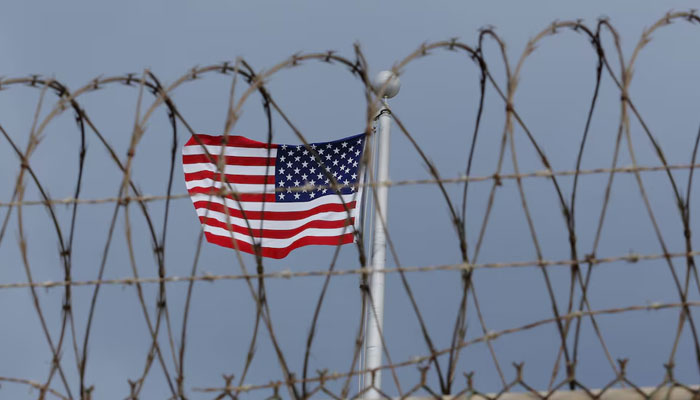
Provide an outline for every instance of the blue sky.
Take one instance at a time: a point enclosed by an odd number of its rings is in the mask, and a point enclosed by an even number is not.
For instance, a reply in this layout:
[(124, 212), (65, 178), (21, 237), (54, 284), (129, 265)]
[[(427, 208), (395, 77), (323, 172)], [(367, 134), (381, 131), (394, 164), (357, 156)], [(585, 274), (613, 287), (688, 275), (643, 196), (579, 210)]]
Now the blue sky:
[[(191, 69), (242, 57), (256, 69), (265, 70), (298, 52), (334, 50), (351, 59), (355, 42), (360, 44), (372, 74), (390, 67), (424, 43), (456, 37), (476, 47), (479, 27), (492, 26), (507, 44), (507, 53), (514, 66), (529, 39), (555, 20), (581, 19), (590, 26), (606, 15), (621, 35), (624, 56), (629, 58), (643, 30), (671, 9), (685, 10), (694, 6), (692, 1), (537, 1), (403, 2), (238, 1), (6, 2), (0, 15), (0, 77), (11, 78), (37, 74), (58, 79), (74, 90), (96, 78), (151, 70), (163, 83), (171, 83)], [(514, 104), (556, 170), (573, 170), (595, 81), (596, 58), (589, 43), (580, 33), (564, 32), (543, 40), (524, 66)], [(402, 89), (390, 106), (445, 177), (458, 177), (464, 170), (478, 102), (479, 71), (465, 55), (437, 51), (402, 70)], [(697, 27), (681, 21), (658, 32), (639, 58), (630, 93), (671, 164), (689, 163), (697, 128), (698, 80)], [(211, 398), (192, 389), (223, 385), (222, 373), (240, 376), (253, 330), (254, 304), (244, 281), (195, 284), (188, 333), (184, 383), (191, 398)], [(276, 74), (267, 85), (273, 97), (310, 141), (326, 141), (356, 134), (364, 129), (366, 105), (361, 83), (342, 66), (310, 62)], [(95, 385), (96, 398), (124, 398), (128, 393), (128, 380), (140, 376), (149, 343), (148, 330), (133, 286), (105, 285), (101, 290), (89, 346), (88, 384)], [(423, 266), (459, 263), (459, 248), (444, 202), (433, 185), (399, 186), (390, 190), (389, 231), (400, 259), (388, 261), (389, 266)], [(674, 310), (599, 317), (599, 322), (613, 358), (630, 358), (629, 377), (640, 385), (657, 385), (670, 352), (679, 312)], [(552, 316), (541, 272), (534, 267), (476, 271), (474, 281), (488, 330), (498, 331)], [(0, 297), (0, 376), (45, 381), (52, 359), (27, 289), (2, 289)], [(678, 300), (666, 263), (658, 261), (608, 263), (596, 268), (589, 297), (594, 310)], [(321, 314), (310, 369), (347, 370), (359, 319), (358, 276), (333, 277)], [(662, 252), (633, 176), (617, 175), (598, 253), (602, 257)], [(267, 288), (274, 327), (293, 371), (300, 375), (309, 323), (323, 282), (321, 278), (270, 279)], [(529, 261), (537, 259), (514, 180), (499, 187), (478, 263)], [(53, 198), (72, 197), (80, 142), (70, 110), (49, 124), (31, 163)], [(510, 363), (525, 361), (525, 378), (533, 387), (547, 389), (559, 339), (553, 324), (502, 338), (493, 343), (508, 380), (515, 376)], [(458, 271), (407, 274), (437, 348), (448, 347), (461, 286)], [(223, 130), (231, 77), (212, 74), (178, 88), (172, 95), (184, 118), (197, 132), (215, 134)], [(80, 97), (82, 106), (124, 160), (134, 123), (138, 91), (119, 84)], [(142, 192), (159, 196), (166, 191), (172, 135), (164, 108), (154, 113), (135, 157), (134, 176)], [(393, 361), (403, 361), (428, 351), (398, 275), (387, 276), (385, 332)], [(550, 180), (538, 178), (523, 181), (545, 260), (568, 259), (567, 231)], [(81, 205), (76, 224), (73, 279), (95, 279), (115, 204)], [(620, 113), (619, 92), (608, 75), (604, 75), (582, 169), (610, 167)], [(31, 205), (21, 209), (34, 281), (63, 279), (56, 236), (45, 209)], [(168, 275), (189, 275), (200, 230), (190, 201), (182, 198), (171, 205), (165, 257)], [(0, 123), (21, 147), (26, 146), (41, 90), (22, 86), (0, 91)], [(643, 176), (650, 203), (670, 251), (684, 252), (682, 225), (665, 175), (656, 171)], [(83, 198), (116, 197), (122, 176), (95, 135), (88, 133)], [(492, 87), (488, 88), (473, 175), (484, 176), (494, 173), (504, 121), (504, 105)], [(576, 217), (579, 254), (591, 252), (607, 175), (581, 177)], [(578, 375), (585, 384), (600, 387), (614, 378), (590, 324), (584, 322)], [(428, 179), (428, 169), (396, 126), (392, 127), (391, 179)], [(27, 282), (18, 246), (19, 226), (15, 209), (0, 247), (0, 283)], [(463, 351), (458, 372), (474, 371), (478, 389), (497, 392), (502, 387), (487, 348), (481, 343)], [(158, 276), (143, 214), (133, 205), (128, 208), (139, 275)], [(334, 252), (329, 248), (303, 248), (281, 261), (266, 261), (266, 270), (325, 270)], [(106, 266), (105, 278), (133, 277), (125, 239), (125, 215), (121, 209)], [(246, 383), (259, 384), (282, 378), (266, 332), (262, 332)], [(241, 266), (232, 251), (204, 243), (199, 262), (200, 273), (239, 274)], [(470, 248), (474, 248), (491, 186), (489, 181), (471, 184), (466, 224)], [(233, 132), (262, 141), (267, 133), (259, 98), (250, 98)], [(20, 164), (6, 141), (0, 140), (0, 201), (10, 201)], [(676, 376), (687, 383), (698, 382), (689, 330), (685, 329), (676, 358)], [(59, 335), (62, 289), (37, 290), (52, 336)], [(521, 172), (543, 169), (522, 129), (513, 130)], [(639, 165), (660, 164), (640, 125), (633, 119), (631, 133)], [(169, 284), (167, 302), (178, 341), (187, 285)], [(92, 287), (74, 288), (74, 308), (78, 337), (82, 341)], [(170, 394), (159, 365), (155, 364), (142, 390), (143, 398), (164, 398)], [(552, 267), (552, 281), (560, 305), (568, 300), (569, 269)], [(494, 43), (485, 46), (485, 59), (502, 88), (504, 69)], [(62, 358), (74, 396), (78, 390), (75, 357), (67, 341)], [(0, 398), (33, 398), (27, 387), (7, 382), (0, 387)], [(276, 143), (296, 143), (292, 130), (276, 115), (273, 120)], [(337, 269), (358, 269), (357, 249), (347, 245), (341, 252)], [(470, 300), (467, 339), (482, 336), (481, 327)], [(164, 202), (148, 203), (158, 232), (162, 230)], [(399, 371), (404, 390), (415, 382), (417, 371), (412, 366)], [(146, 304), (153, 316), (157, 285), (145, 285)], [(71, 209), (64, 206), (55, 208), (63, 230), (70, 225)], [(180, 164), (176, 165), (173, 193), (185, 193)], [(461, 185), (449, 185), (448, 194), (458, 203), (461, 199)], [(57, 99), (47, 95), (40, 115), (46, 115)], [(35, 186), (28, 180), (26, 199), (40, 198)], [(573, 178), (560, 179), (565, 196), (570, 196)], [(685, 194), (687, 172), (673, 172)], [(622, 150), (618, 165), (631, 165), (629, 151)], [(384, 375), (387, 391), (397, 393), (388, 373)], [(271, 390), (249, 394), (248, 399), (271, 395)], [(189, 136), (179, 125), (179, 147)], [(503, 172), (514, 172), (508, 152)], [(612, 51), (610, 36), (603, 36), (606, 50)], [(679, 258), (675, 268), (684, 275), (684, 264)], [(698, 292), (691, 287), (690, 300), (698, 300)], [(245, 256), (246, 267), (253, 268), (253, 258)], [(691, 211), (691, 228), (699, 224)], [(165, 361), (172, 374), (172, 356)], [(64, 391), (55, 377), (52, 386)]]

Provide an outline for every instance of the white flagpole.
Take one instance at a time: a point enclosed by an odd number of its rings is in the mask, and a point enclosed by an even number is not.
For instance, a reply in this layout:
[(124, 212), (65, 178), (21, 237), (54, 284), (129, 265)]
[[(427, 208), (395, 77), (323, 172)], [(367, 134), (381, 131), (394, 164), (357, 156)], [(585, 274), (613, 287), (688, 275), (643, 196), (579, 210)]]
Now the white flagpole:
[[(378, 117), (378, 141), (376, 171), (376, 182), (381, 185), (373, 187), (376, 194), (376, 201), (374, 209), (374, 228), (371, 259), (372, 271), (370, 283), (371, 303), (369, 303), (367, 321), (367, 333), (365, 341), (364, 370), (374, 370), (382, 366), (383, 345), (382, 345), (385, 275), (382, 271), (386, 262), (386, 234), (385, 229), (387, 221), (388, 187), (381, 184), (388, 181), (389, 177), (390, 134), (391, 114), (387, 106), (387, 99), (393, 97), (398, 93), (400, 86), (399, 79), (390, 71), (381, 71), (375, 78), (374, 85), (375, 91), (383, 91), (382, 105)], [(376, 389), (381, 389), (381, 371), (377, 369), (375, 373), (367, 372), (364, 377), (364, 389), (368, 389), (364, 395), (365, 399), (377, 399), (381, 397)]]

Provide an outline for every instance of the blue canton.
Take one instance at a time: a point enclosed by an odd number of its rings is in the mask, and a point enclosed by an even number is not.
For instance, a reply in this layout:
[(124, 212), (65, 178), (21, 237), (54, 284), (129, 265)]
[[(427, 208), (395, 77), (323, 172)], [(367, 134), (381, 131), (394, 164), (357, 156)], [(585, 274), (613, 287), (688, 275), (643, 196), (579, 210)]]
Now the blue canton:
[[(350, 194), (356, 192), (357, 188), (352, 186), (343, 187), (336, 190), (330, 188), (331, 182), (327, 174), (334, 176), (338, 185), (355, 185), (359, 179), (359, 166), (364, 146), (364, 134), (358, 135), (330, 142), (312, 143), (307, 147), (303, 145), (278, 145), (275, 169), (276, 202), (302, 202), (309, 201), (322, 196), (342, 194)], [(322, 162), (319, 164), (311, 149), (315, 151)], [(306, 186), (310, 187), (298, 190), (292, 188), (301, 188)]]

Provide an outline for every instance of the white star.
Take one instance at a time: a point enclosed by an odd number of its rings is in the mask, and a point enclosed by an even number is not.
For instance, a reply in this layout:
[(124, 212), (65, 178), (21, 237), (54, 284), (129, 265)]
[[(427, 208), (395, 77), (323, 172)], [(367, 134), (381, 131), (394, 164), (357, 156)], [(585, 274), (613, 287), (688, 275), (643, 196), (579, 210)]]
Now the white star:
[(336, 166), (338, 165), (338, 160), (336, 159), (337, 160), (333, 160), (333, 165)]
[(280, 193), (279, 196), (280, 199), (283, 200), (285, 195), (284, 193)]
[(294, 184), (297, 188), (298, 187), (300, 183), (297, 179), (295, 182), (294, 180)]
[(284, 144), (280, 147), (284, 150), (285, 149), (287, 149), (287, 145), (285, 144)]
[(344, 181), (345, 186), (346, 185), (350, 184), (349, 183), (349, 182), (346, 178)]
[(318, 152), (319, 155), (323, 155), (324, 154), (324, 150), (322, 149), (321, 148)]
[(311, 180), (309, 183), (313, 186), (315, 186), (315, 180)]
[(352, 174), (352, 178), (354, 181), (357, 177), (357, 174)]
[(347, 160), (348, 164), (351, 164), (353, 161), (353, 159), (349, 157)]
[(283, 163), (286, 159), (286, 157), (285, 156), (281, 156), (280, 159)]
[(280, 187), (283, 187), (284, 185), (284, 181), (280, 181), (279, 184)]
[(297, 156), (296, 158), (295, 156), (295, 160), (296, 162), (300, 161), (301, 157), (299, 156)]
[(316, 149), (316, 145), (314, 144), (313, 143), (310, 147), (313, 149)]
[(357, 150), (356, 152), (355, 150), (355, 156), (358, 156), (359, 155), (361, 151)]
[(356, 161), (354, 162), (353, 163), (353, 167), (357, 167), (358, 163)]
[(315, 197), (315, 193), (311, 192), (313, 193), (310, 193), (310, 197), (313, 198)]
[(295, 193), (294, 196), (295, 199), (299, 199), (300, 195), (300, 193)]
[(318, 179), (322, 179), (323, 178), (323, 174), (318, 173), (320, 174), (317, 175)]
[(324, 188), (322, 191), (322, 192), (324, 195), (327, 191), (328, 190)]
[(334, 171), (332, 175), (336, 178), (338, 177), (338, 175), (337, 171)]
[(287, 175), (286, 176), (287, 180), (291, 181), (292, 177), (293, 176), (289, 174)]
[(330, 160), (331, 158), (331, 156), (330, 155), (326, 155), (326, 160)]
[(280, 168), (279, 172), (280, 174), (284, 174), (285, 169), (284, 168)]
[(287, 167), (291, 168), (293, 164), (291, 163), (293, 162), (287, 162)]
[(316, 170), (315, 167), (312, 167), (309, 171), (311, 172), (309, 173), (313, 173), (311, 174), (315, 173)]
[(346, 148), (347, 146), (347, 142), (344, 142), (341, 144), (343, 148)]
[(333, 146), (329, 143), (325, 146), (329, 149), (333, 148), (331, 147)]
[(299, 150), (301, 147), (301, 145), (297, 145), (296, 148), (296, 150)]
[(299, 174), (300, 170), (299, 168), (295, 168), (294, 171), (295, 174)]
[(357, 142), (358, 144), (362, 144), (362, 139), (358, 139)]
[(308, 155), (308, 151), (306, 150), (304, 150), (302, 154), (304, 155)]
[(303, 162), (302, 163), (302, 167), (306, 168), (308, 165), (309, 164), (305, 161)]
[(301, 175), (302, 179), (306, 180), (308, 176), (307, 174), (303, 174)]
[(340, 152), (340, 149), (338, 148), (334, 148), (333, 151), (336, 155), (337, 154)]
[(346, 155), (346, 153), (342, 153), (340, 157), (340, 158), (344, 159)]

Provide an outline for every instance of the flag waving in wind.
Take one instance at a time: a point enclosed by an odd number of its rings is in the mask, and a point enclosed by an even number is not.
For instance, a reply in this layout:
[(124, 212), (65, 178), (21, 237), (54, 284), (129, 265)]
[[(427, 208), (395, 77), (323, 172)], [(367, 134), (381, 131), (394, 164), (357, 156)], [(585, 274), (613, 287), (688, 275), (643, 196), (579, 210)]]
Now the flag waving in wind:
[[(361, 195), (359, 167), (366, 137), (362, 134), (330, 142), (301, 145), (268, 144), (237, 136), (229, 136), (224, 144), (224, 136), (197, 135), (199, 142), (192, 136), (182, 150), (186, 185), (208, 242), (254, 254), (253, 244), (259, 244), (263, 257), (282, 258), (295, 248), (313, 244), (336, 245), (353, 243)], [(338, 186), (334, 188), (330, 177), (334, 178)]]

